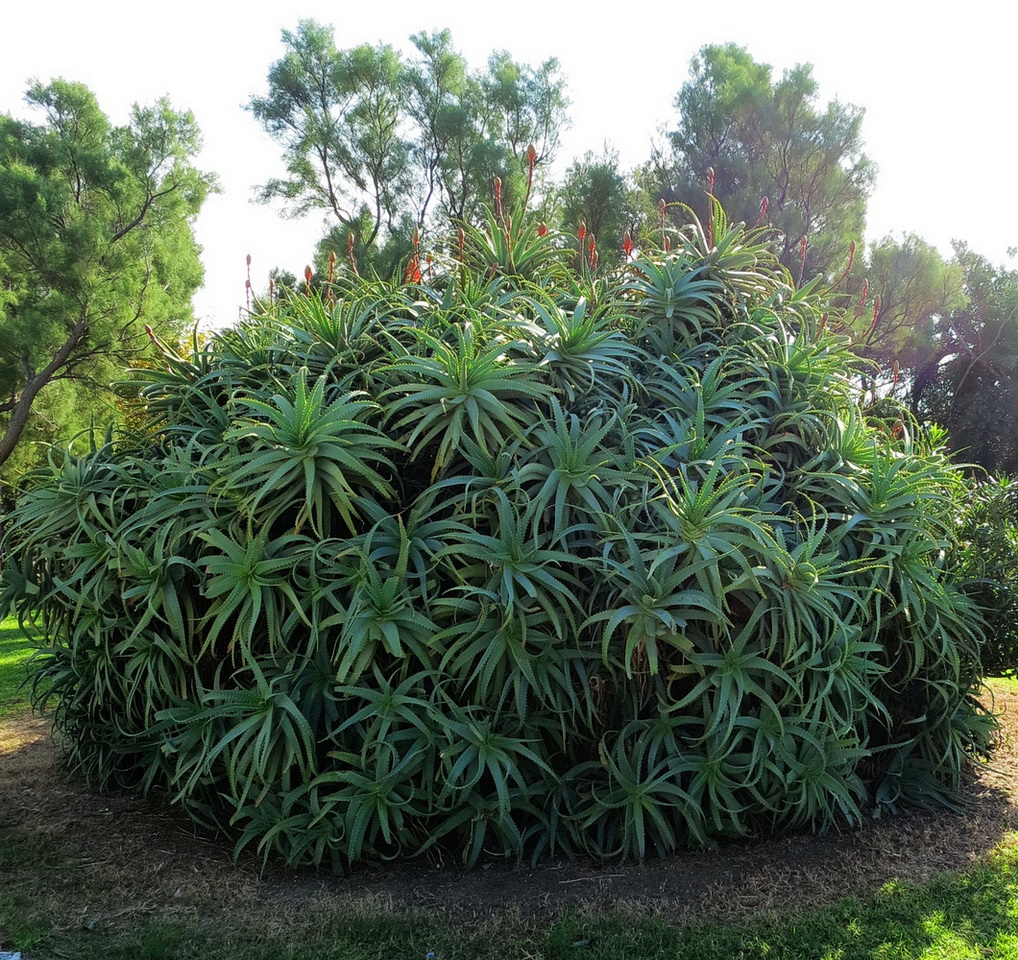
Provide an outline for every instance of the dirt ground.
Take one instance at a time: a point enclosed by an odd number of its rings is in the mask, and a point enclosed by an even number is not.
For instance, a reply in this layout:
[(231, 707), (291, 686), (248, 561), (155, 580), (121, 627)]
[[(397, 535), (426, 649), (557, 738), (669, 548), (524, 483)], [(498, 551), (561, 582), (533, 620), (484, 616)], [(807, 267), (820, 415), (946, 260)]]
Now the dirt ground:
[(732, 920), (763, 909), (811, 908), (853, 894), (866, 896), (894, 879), (920, 880), (945, 871), (965, 869), (988, 854), (1009, 831), (1018, 831), (1018, 694), (998, 691), (993, 708), (1001, 718), (1001, 741), (991, 767), (982, 767), (967, 790), (969, 804), (965, 814), (911, 811), (898, 817), (870, 822), (851, 832), (821, 836), (806, 834), (677, 856), (640, 865), (553, 862), (535, 867), (487, 862), (468, 874), (454, 864), (415, 861), (399, 866), (362, 868), (347, 878), (271, 867), (262, 874), (259, 861), (232, 862), (229, 845), (200, 838), (177, 812), (134, 797), (95, 794), (63, 772), (47, 721), (23, 717), (0, 719), (0, 841), (14, 842), (41, 872), (68, 925), (140, 916), (208, 916), (210, 910), (275, 916), (296, 909), (390, 910), (421, 909), (451, 917), (483, 919), (510, 909), (524, 916), (553, 914), (566, 905), (647, 907), (679, 921), (700, 916)]

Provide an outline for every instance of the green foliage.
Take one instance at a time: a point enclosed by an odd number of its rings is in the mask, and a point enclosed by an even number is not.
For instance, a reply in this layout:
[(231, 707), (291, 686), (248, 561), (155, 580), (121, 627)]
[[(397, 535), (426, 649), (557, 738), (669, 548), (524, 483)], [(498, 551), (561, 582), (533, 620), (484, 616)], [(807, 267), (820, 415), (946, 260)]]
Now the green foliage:
[(1018, 474), (1018, 451), (1013, 426), (1018, 410), (1018, 271), (997, 267), (959, 243), (955, 259), (964, 277), (964, 301), (936, 325), (933, 346), (926, 363), (917, 371), (913, 402), (920, 418), (939, 423), (948, 430), (951, 445), (963, 458), (997, 474)]
[(564, 180), (557, 192), (558, 209), (557, 218), (566, 232), (574, 233), (582, 224), (595, 237), (606, 263), (616, 264), (623, 256), (623, 244), (625, 235), (636, 236), (640, 213), (633, 189), (619, 167), (618, 153), (605, 147), (600, 156), (588, 151), (567, 169)]
[[(286, 54), (269, 68), (267, 96), (252, 98), (249, 108), (265, 129), (283, 147), (287, 176), (270, 181), (262, 190), (263, 200), (282, 199), (293, 214), (321, 209), (335, 222), (319, 246), (318, 263), (322, 268), (333, 250), (342, 257), (351, 248), (364, 275), (395, 276), (399, 260), (409, 255), (406, 239), (416, 227), (437, 226), (443, 234), (454, 221), (475, 222), (497, 176), (503, 181), (507, 204), (516, 205), (531, 191), (534, 168), (544, 169), (554, 157), (567, 104), (557, 62), (551, 59), (537, 68), (517, 63), (504, 51), (492, 53), (485, 71), (469, 72), (448, 31), (411, 36), (415, 54), (407, 59), (388, 45), (336, 48), (332, 28), (305, 19), (295, 32), (283, 31)], [(528, 161), (528, 148), (535, 147), (533, 168)]]
[(988, 676), (1018, 675), (1018, 479), (992, 478), (971, 484), (959, 522), (958, 538), (962, 546), (958, 559), (960, 575), (971, 579), (966, 591), (982, 611), (986, 621), (985, 634), (981, 647), (982, 667)]
[(24, 430), (52, 438), (52, 433), (33, 423), (30, 414), (41, 391), (55, 381), (63, 381), (57, 396), (42, 398), (48, 413), (78, 409), (62, 423), (64, 440), (102, 406), (92, 396), (149, 344), (142, 325), (146, 323), (170, 338), (181, 330), (190, 318), (190, 298), (203, 277), (191, 225), (214, 181), (189, 164), (200, 143), (192, 115), (174, 112), (165, 100), (146, 108), (135, 106), (128, 126), (112, 127), (85, 86), (60, 80), (30, 88), (27, 101), (45, 113), (45, 123), (35, 124), (0, 115), (0, 385), (0, 467), (10, 458)]
[(838, 298), (844, 309), (841, 318), (842, 330), (852, 338), (854, 351), (876, 364), (863, 381), (864, 388), (876, 387), (880, 396), (895, 398), (918, 416), (921, 398), (942, 357), (943, 331), (947, 317), (965, 305), (964, 274), (956, 260), (945, 260), (934, 247), (910, 233), (899, 238), (887, 236), (856, 256), (851, 249), (838, 284)]
[[(769, 65), (755, 62), (745, 48), (729, 44), (705, 46), (691, 62), (690, 77), (674, 99), (679, 115), (678, 127), (668, 134), (668, 142), (644, 168), (640, 179), (654, 206), (662, 196), (667, 202), (683, 202), (699, 212), (706, 208), (705, 190), (712, 191), (735, 219), (752, 225), (761, 219), (782, 232), (779, 257), (797, 277), (829, 272), (843, 259), (851, 241), (861, 239), (866, 203), (875, 170), (862, 152), (861, 128), (862, 110), (833, 101), (823, 108), (816, 103), (818, 90), (810, 65), (798, 65), (773, 82)], [(804, 265), (800, 263), (800, 238), (808, 239)], [(761, 209), (761, 199), (769, 199), (765, 214)], [(713, 170), (712, 187), (708, 183), (708, 170)]]
[(644, 256), (606, 279), (565, 273), (558, 244), (497, 211), (478, 235), (464, 238), (462, 258), (408, 284), (344, 282), (324, 298), (296, 297), (147, 376), (148, 424), (82, 455), (57, 460), (11, 517), (4, 601), (22, 614), (37, 610), (49, 644), (33, 675), (38, 705), (52, 705), (72, 766), (98, 783), (159, 792), (266, 857), (345, 864), (445, 847), (472, 865), (482, 854), (642, 856), (803, 826), (824, 829), (908, 802), (956, 805), (966, 758), (985, 751), (992, 723), (977, 706), (979, 619), (947, 567), (962, 479), (931, 436), (869, 424), (856, 404), (855, 362), (824, 318), (829, 309), (812, 287), (798, 291), (759, 233), (731, 227), (717, 205), (710, 221), (668, 237), (671, 252)]

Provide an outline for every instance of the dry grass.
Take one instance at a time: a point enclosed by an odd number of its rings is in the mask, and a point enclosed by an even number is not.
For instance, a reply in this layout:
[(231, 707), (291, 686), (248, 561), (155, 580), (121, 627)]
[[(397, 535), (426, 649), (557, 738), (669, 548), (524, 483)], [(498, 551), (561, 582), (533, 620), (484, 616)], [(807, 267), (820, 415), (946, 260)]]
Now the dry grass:
[(242, 924), (266, 937), (341, 917), (375, 917), (422, 911), (470, 926), (485, 925), (497, 929), (558, 914), (566, 906), (647, 911), (676, 921), (701, 918), (732, 921), (760, 911), (808, 909), (852, 895), (867, 897), (894, 880), (923, 881), (946, 871), (964, 870), (981, 861), (1018, 829), (1018, 686), (997, 687), (995, 707), (1002, 720), (1001, 741), (992, 767), (981, 768), (968, 790), (969, 807), (963, 815), (915, 811), (840, 835), (800, 835), (625, 867), (586, 863), (551, 863), (535, 868), (489, 863), (467, 875), (454, 866), (417, 861), (398, 867), (363, 869), (347, 879), (271, 868), (263, 875), (250, 859), (234, 864), (227, 845), (197, 837), (186, 820), (171, 809), (131, 796), (95, 794), (63, 772), (46, 722), (22, 716), (0, 718), (0, 842), (12, 844), (34, 863), (33, 908), (47, 915), (55, 931), (145, 919)]

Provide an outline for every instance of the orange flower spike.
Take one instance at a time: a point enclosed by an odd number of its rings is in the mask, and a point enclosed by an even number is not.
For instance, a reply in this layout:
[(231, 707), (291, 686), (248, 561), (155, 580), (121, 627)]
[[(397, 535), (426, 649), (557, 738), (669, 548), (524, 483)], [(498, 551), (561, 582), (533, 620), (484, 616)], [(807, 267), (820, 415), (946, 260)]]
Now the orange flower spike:
[(634, 247), (632, 239), (629, 231), (627, 231), (624, 236), (622, 244), (622, 249), (624, 253), (624, 256), (627, 261), (632, 253)]
[(529, 197), (532, 186), (534, 171), (536, 166), (537, 156), (536, 150), (533, 144), (529, 144), (527, 151), (528, 173), (527, 193)]
[[(709, 248), (713, 249), (714, 245), (714, 226), (715, 212), (714, 203), (710, 202), (709, 209), (707, 244)], [(713, 167), (709, 167), (707, 171), (708, 194), (713, 200), (715, 177), (715, 172)]]
[(864, 278), (860, 293), (860, 300), (856, 312), (856, 317), (860, 316), (867, 302), (868, 296), (868, 278)]
[(760, 226), (763, 222), (767, 212), (769, 201), (768, 197), (764, 195), (761, 200), (758, 218), (754, 226), (755, 227)]
[(328, 260), (329, 265), (328, 282), (331, 285), (334, 279), (336, 261), (337, 259), (335, 251), (331, 251)]
[(496, 213), (499, 219), (503, 219), (502, 186), (502, 182), (500, 177), (496, 176), (493, 181), (494, 187), (494, 195), (495, 199)]
[(900, 366), (899, 361), (895, 359), (892, 365), (893, 381), (892, 379), (893, 384), (897, 384), (899, 380), (900, 376)]
[(465, 258), (465, 235), (462, 227), (457, 229), (457, 240), (458, 258), (462, 263)]
[(313, 276), (313, 272), (310, 265), (306, 265), (304, 273), (306, 284), (306, 292), (309, 296), (311, 292), (311, 281)]
[(542, 221), (538, 225), (536, 231), (538, 236), (543, 237), (547, 235), (549, 231), (546, 223)]
[(581, 221), (577, 233), (577, 237), (581, 242), (581, 246), (583, 241), (587, 235), (587, 229), (585, 221)]

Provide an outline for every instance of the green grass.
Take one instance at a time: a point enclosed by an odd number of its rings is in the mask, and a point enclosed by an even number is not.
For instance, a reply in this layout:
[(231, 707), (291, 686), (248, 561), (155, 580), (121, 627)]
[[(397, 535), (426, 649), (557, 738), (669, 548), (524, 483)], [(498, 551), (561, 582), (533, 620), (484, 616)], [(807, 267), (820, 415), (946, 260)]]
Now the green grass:
[(25, 633), (18, 624), (14, 617), (0, 621), (0, 716), (11, 713), (25, 711), (28, 707), (28, 690), (24, 683), (26, 675), (25, 666), (34, 649), (32, 635)]

